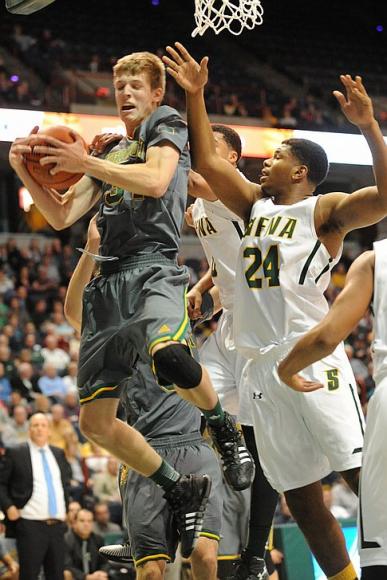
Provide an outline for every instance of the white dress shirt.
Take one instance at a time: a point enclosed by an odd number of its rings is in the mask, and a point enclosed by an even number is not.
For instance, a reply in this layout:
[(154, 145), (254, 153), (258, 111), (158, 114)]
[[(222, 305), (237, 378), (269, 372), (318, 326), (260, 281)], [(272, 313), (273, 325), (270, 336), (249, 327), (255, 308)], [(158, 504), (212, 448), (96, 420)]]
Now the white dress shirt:
[[(39, 447), (30, 440), (28, 442), (30, 450), (32, 466), (33, 482), (33, 493), (29, 500), (21, 510), (21, 517), (25, 519), (36, 520), (43, 520), (53, 518), (65, 520), (66, 513), (64, 493), (59, 466), (49, 446)], [(57, 514), (50, 516), (49, 511), (48, 492), (40, 449), (44, 449), (51, 473), (55, 492), (57, 509)]]

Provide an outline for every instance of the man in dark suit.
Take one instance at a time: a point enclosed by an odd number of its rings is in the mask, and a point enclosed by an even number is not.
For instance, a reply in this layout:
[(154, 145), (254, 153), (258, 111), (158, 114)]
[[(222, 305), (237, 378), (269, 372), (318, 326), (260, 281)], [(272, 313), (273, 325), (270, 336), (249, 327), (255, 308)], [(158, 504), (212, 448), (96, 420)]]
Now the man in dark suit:
[(49, 431), (49, 422), (47, 416), (42, 413), (37, 413), (31, 417), (29, 424), (29, 438), (27, 442), (7, 450), (0, 466), (0, 507), (6, 515), (7, 536), (16, 538), (20, 567), (20, 580), (37, 580), (42, 565), (47, 579), (54, 580), (63, 580), (64, 562), (64, 534), (66, 530), (65, 520), (71, 469), (61, 449), (48, 445)]
[(66, 572), (66, 579), (70, 577), (69, 572), (74, 580), (108, 580), (108, 575), (109, 565), (101, 554), (99, 554), (99, 549), (103, 544), (103, 538), (92, 531), (93, 527), (93, 515), (90, 510), (82, 509), (77, 512), (72, 529), (67, 532), (65, 536), (66, 548), (65, 566)]
[(17, 375), (11, 379), (11, 385), (13, 391), (18, 391), (21, 395), (21, 396), (29, 401), (33, 401), (36, 397), (37, 394), (42, 393), (38, 385), (38, 376), (34, 372), (33, 366), (29, 362), (25, 362), (20, 364), (17, 370)]

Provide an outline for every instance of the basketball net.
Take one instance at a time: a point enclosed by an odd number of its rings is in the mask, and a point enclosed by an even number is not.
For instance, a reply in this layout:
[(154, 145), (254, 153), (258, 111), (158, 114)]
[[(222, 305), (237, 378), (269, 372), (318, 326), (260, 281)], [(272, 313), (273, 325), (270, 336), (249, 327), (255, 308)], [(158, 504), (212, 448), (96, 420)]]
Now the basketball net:
[(212, 28), (216, 34), (226, 30), (235, 35), (239, 35), (245, 29), (252, 30), (255, 26), (263, 24), (263, 8), (260, 0), (195, 0), (195, 16), (196, 27), (192, 33), (193, 37), (204, 34), (208, 28)]

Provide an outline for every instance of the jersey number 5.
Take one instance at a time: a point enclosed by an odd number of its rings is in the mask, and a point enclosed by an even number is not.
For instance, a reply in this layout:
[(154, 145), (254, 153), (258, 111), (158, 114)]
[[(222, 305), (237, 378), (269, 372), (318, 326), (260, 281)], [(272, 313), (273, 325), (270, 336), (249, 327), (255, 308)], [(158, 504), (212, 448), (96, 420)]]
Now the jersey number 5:
[[(246, 247), (243, 254), (244, 258), (252, 259), (252, 262), (245, 272), (245, 276), (249, 287), (255, 289), (262, 289), (262, 280), (263, 278), (267, 279), (269, 287), (276, 287), (280, 285), (279, 276), (279, 262), (278, 249), (277, 245), (272, 245), (263, 259), (261, 249), (254, 247)], [(256, 275), (261, 266), (262, 268), (263, 277), (259, 277)]]

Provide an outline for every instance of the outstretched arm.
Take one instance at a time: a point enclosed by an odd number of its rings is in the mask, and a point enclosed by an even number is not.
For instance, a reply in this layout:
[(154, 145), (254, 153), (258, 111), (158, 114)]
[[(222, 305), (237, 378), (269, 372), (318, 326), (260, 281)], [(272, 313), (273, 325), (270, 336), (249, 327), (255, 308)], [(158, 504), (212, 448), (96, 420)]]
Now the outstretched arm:
[(308, 382), (297, 374), (306, 367), (332, 353), (339, 343), (347, 337), (363, 316), (371, 301), (373, 293), (374, 265), (374, 251), (364, 253), (355, 260), (348, 271), (345, 286), (322, 321), (299, 340), (284, 360), (279, 364), (278, 371), (280, 379), (293, 389), (299, 391), (312, 391), (324, 385)]
[(206, 110), (204, 98), (204, 88), (208, 78), (208, 57), (204, 57), (199, 64), (192, 57), (182, 44), (176, 42), (175, 48), (168, 46), (167, 50), (170, 56), (164, 56), (163, 60), (167, 66), (167, 71), (186, 92), (187, 104), (187, 113), (191, 150), (194, 167), (205, 179), (211, 188), (226, 206), (245, 220), (249, 219), (252, 204), (260, 193), (260, 186), (246, 182), (238, 172), (229, 162), (222, 158), (216, 153), (214, 137)]
[(349, 75), (342, 75), (340, 78), (346, 90), (346, 96), (338, 90), (333, 92), (338, 101), (345, 116), (360, 129), (366, 139), (372, 154), (374, 173), (377, 187), (369, 187), (356, 191), (349, 195), (343, 194), (329, 194), (321, 199), (321, 209), (326, 212), (324, 222), (333, 222), (343, 235), (354, 229), (367, 226), (377, 222), (387, 215), (387, 147), (379, 126), (374, 116), (372, 101), (367, 93), (360, 76), (356, 76), (354, 81)]

